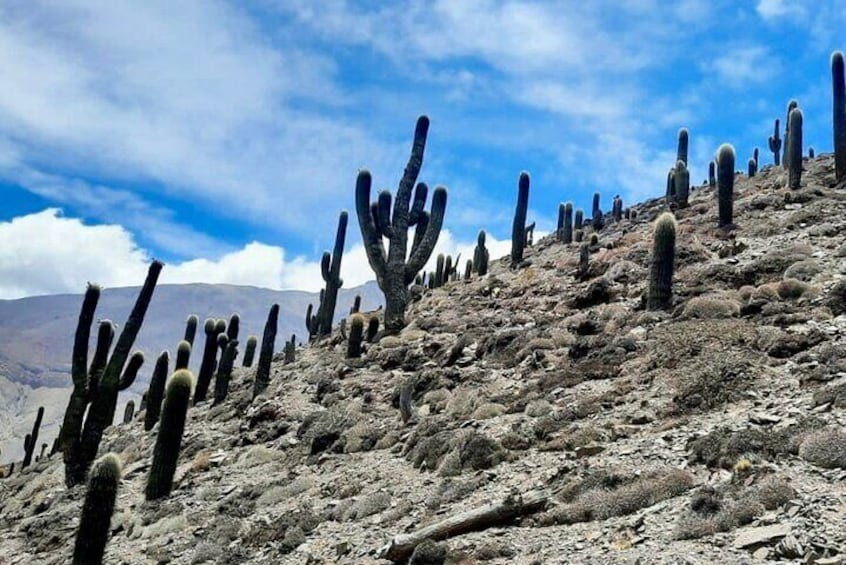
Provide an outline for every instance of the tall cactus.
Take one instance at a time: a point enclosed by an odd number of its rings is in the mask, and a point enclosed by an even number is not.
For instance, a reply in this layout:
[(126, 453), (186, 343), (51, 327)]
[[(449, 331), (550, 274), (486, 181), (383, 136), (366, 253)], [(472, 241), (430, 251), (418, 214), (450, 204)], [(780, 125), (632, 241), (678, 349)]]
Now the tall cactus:
[(528, 173), (522, 172), (519, 177), (517, 202), (512, 227), (511, 263), (514, 268), (523, 261), (523, 255), (526, 242), (526, 222), (530, 185), (530, 179)]
[(689, 134), (688, 130), (685, 128), (681, 128), (678, 133), (677, 157), (675, 161), (682, 161), (687, 168), (688, 163), (688, 156)]
[(33, 454), (36, 446), (44, 413), (44, 407), (39, 407), (37, 413), (31, 434), (28, 435), (29, 439), (28, 446), (25, 442), (25, 455), (20, 468), (26, 468), (32, 461)]
[(667, 175), (666, 186), (666, 192), (665, 197), (666, 201), (666, 205), (669, 206), (674, 202), (676, 194), (675, 193), (675, 185), (674, 178), (675, 170), (674, 168), (670, 168)]
[(577, 230), (581, 230), (583, 227), (584, 217), (582, 209), (576, 209), (574, 216), (574, 222), (573, 227), (574, 231)]
[(257, 336), (251, 334), (247, 339), (245, 351), (242, 362), (242, 366), (247, 367), (251, 367), (254, 359), (255, 353), (257, 346)]
[(76, 330), (72, 356), (72, 372), (73, 388), (61, 429), (61, 446), (65, 468), (65, 479), (68, 486), (84, 483), (89, 466), (95, 459), (103, 432), (114, 421), (118, 392), (127, 388), (132, 384), (143, 359), (139, 354), (134, 354), (127, 364), (129, 353), (142, 324), (163, 264), (153, 260), (135, 304), (123, 328), (112, 353), (108, 355), (114, 332), (112, 325), (108, 321), (101, 322), (95, 354), (90, 369), (87, 362), (90, 331), (101, 289), (94, 285), (89, 285), (85, 295)]
[(305, 322), (310, 341), (314, 339), (318, 336), (321, 317), (321, 312), (323, 308), (324, 302), (325, 289), (321, 289), (319, 293), (319, 299), (317, 311), (314, 310), (313, 305), (309, 302), (306, 313)]
[(193, 377), (189, 370), (181, 370), (174, 373), (168, 383), (150, 469), (147, 479), (145, 491), (145, 500), (150, 501), (159, 499), (169, 495), (173, 485), (173, 478), (175, 473), (190, 400)]
[(663, 213), (656, 221), (653, 234), (653, 245), (647, 306), (648, 310), (665, 309), (670, 305), (672, 298), (672, 283), (674, 266), (675, 244), (677, 227), (675, 217), (670, 213)]
[(844, 76), (844, 54), (838, 51), (832, 54), (831, 60), (833, 95), (833, 121), (835, 164), (835, 178), (838, 183), (846, 180), (846, 80)]
[[(164, 397), (165, 386), (168, 374), (169, 356), (168, 351), (163, 351), (158, 357), (152, 374), (147, 393), (147, 406), (145, 414), (144, 430), (148, 431), (153, 428), (159, 419), (162, 404)], [(190, 353), (190, 347), (185, 339), (179, 345), (178, 351), (184, 348), (185, 346)], [(180, 363), (180, 357), (179, 352), (177, 354), (177, 370), (185, 367), (179, 367)], [(187, 367), (187, 361), (184, 366)]]
[(199, 320), (197, 316), (192, 314), (186, 319), (186, 328), (183, 341), (187, 341), (192, 348), (195, 338)]
[(780, 166), (780, 153), (782, 146), (782, 141), (779, 136), (780, 130), (779, 126), (781, 122), (777, 118), (774, 123), (774, 134), (768, 138), (768, 146), (773, 155), (775, 166)]
[(712, 160), (709, 164), (708, 180), (710, 188), (714, 188), (716, 185), (716, 163)]
[(296, 351), (296, 335), (292, 333), (290, 341), (286, 341), (284, 347), (284, 361), (286, 365), (295, 361)]
[(124, 424), (130, 424), (135, 414), (135, 404), (133, 400), (129, 400), (125, 406), (123, 421)]
[(270, 367), (273, 355), (278, 325), (279, 305), (274, 303), (270, 309), (264, 330), (263, 336), (254, 384), (253, 399), (268, 386), (270, 381)]
[(445, 257), (443, 254), (439, 254), (436, 259), (435, 281), (434, 286), (436, 288), (441, 286), (444, 284), (445, 276), (444, 269), (445, 271)]
[(567, 244), (572, 243), (573, 233), (573, 206), (571, 202), (566, 202), (564, 205), (563, 227), (561, 237), (562, 243)]
[(216, 405), (224, 401), (228, 393), (233, 369), (238, 350), (237, 351), (238, 340), (227, 338), (226, 345), (216, 372), (214, 394), (214, 403)]
[[(188, 341), (182, 340), (177, 346), (175, 370), (184, 369), (188, 368), (191, 354), (191, 347), (192, 347)], [(167, 371), (165, 371), (165, 376), (166, 378)]]
[[(410, 158), (398, 187), (391, 217), (390, 210), (391, 194), (384, 190), (380, 195), (380, 205), (374, 208), (370, 207), (371, 175), (366, 169), (359, 172), (356, 185), (356, 210), (368, 261), (376, 276), (377, 282), (385, 297), (385, 334), (398, 334), (405, 325), (405, 311), (409, 301), (409, 286), (428, 260), (437, 242), (443, 222), (447, 199), (446, 188), (437, 187), (433, 193), (431, 214), (424, 211), (428, 187), (423, 183), (415, 184), (422, 165), (429, 122), (427, 116), (421, 116), (417, 122)], [(410, 253), (407, 260), (408, 227), (416, 226)], [(386, 252), (383, 237), (389, 238), (389, 246)], [(415, 195), (411, 204), (413, 188)]]
[(486, 234), (484, 230), (480, 230), (477, 237), (477, 244), (474, 250), (473, 265), (472, 270), (480, 276), (487, 275), (489, 258), (489, 252), (485, 245), (486, 239)]
[(791, 189), (799, 189), (801, 181), (803, 146), (803, 116), (800, 109), (794, 108), (790, 113), (789, 117), (788, 138), (787, 144), (789, 152), (786, 156), (785, 160), (788, 170), (788, 187)]
[(218, 341), (218, 337), (225, 332), (225, 321), (222, 325), (220, 320), (215, 320), (210, 318), (205, 321), (204, 325), (205, 341), (202, 360), (197, 378), (196, 389), (194, 393), (194, 405), (205, 401), (217, 365)]
[(757, 166), (756, 162), (754, 158), (750, 158), (748, 161), (747, 166), (747, 173), (750, 178), (754, 178), (757, 172)]
[(784, 138), (782, 161), (782, 165), (784, 169), (788, 169), (788, 164), (787, 160), (790, 149), (790, 115), (792, 111), (798, 107), (798, 101), (791, 99), (788, 103), (786, 116)]
[(120, 458), (115, 453), (108, 453), (96, 461), (92, 467), (89, 478), (76, 537), (72, 562), (73, 565), (98, 565), (102, 563), (109, 534), (111, 520), (115, 505), (118, 487), (121, 479), (122, 465)]
[(675, 196), (675, 198), (678, 208), (683, 209), (688, 207), (688, 203), (690, 187), (690, 175), (685, 162), (679, 159), (673, 172), (673, 181)]
[(729, 144), (722, 144), (718, 150), (717, 161), (718, 204), (719, 224), (720, 227), (729, 227), (733, 225), (733, 196), (735, 161), (735, 149)]
[(361, 295), (357, 294), (354, 299), (353, 305), (351, 307), (349, 313), (351, 315), (360, 311), (361, 303)]
[(612, 201), (612, 216), (617, 224), (621, 221), (623, 217), (623, 202), (619, 195), (615, 195)]
[(321, 266), (322, 277), (325, 283), (325, 290), (321, 309), (319, 310), (318, 335), (323, 336), (331, 334), (338, 293), (344, 282), (340, 277), (341, 263), (344, 249), (346, 233), (348, 222), (348, 215), (347, 211), (340, 211), (334, 246), (332, 253), (324, 252), (322, 257)]
[(600, 192), (595, 192), (593, 197), (592, 212), (592, 225), (594, 230), (598, 231), (602, 229), (604, 225), (603, 213), (600, 207)]
[(239, 335), (240, 327), (240, 314), (234, 313), (230, 318), (229, 323), (226, 328), (226, 334), (228, 341), (237, 340)]

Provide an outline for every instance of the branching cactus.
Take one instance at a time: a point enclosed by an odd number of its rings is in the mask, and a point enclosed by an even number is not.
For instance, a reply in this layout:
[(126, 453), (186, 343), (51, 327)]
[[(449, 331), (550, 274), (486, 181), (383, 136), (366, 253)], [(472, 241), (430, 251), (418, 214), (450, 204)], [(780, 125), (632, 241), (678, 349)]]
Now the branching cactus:
[(675, 195), (675, 198), (678, 208), (682, 209), (688, 207), (688, 203), (690, 188), (690, 176), (685, 162), (680, 159), (677, 163), (672, 175)]
[(831, 60), (833, 95), (833, 127), (834, 137), (835, 171), (836, 183), (846, 181), (846, 78), (844, 78), (844, 54), (838, 51), (832, 54)]
[(780, 130), (780, 122), (777, 118), (774, 123), (774, 131), (773, 135), (769, 137), (768, 144), (770, 150), (773, 154), (774, 162), (774, 166), (780, 166), (780, 154), (782, 146), (782, 141), (779, 136)]
[(64, 460), (66, 485), (73, 486), (84, 482), (89, 467), (96, 457), (103, 431), (114, 421), (118, 392), (127, 388), (133, 383), (144, 357), (136, 353), (129, 359), (129, 352), (141, 327), (163, 264), (155, 260), (150, 266), (143, 286), (110, 356), (109, 352), (115, 330), (109, 321), (100, 322), (97, 347), (90, 366), (88, 366), (88, 344), (95, 311), (100, 295), (100, 287), (89, 285), (84, 298), (75, 335), (72, 357), (72, 372), (73, 388), (62, 425), (60, 444)]
[(790, 115), (793, 109), (798, 108), (798, 101), (791, 99), (788, 103), (786, 116), (784, 138), (782, 161), (782, 164), (785, 169), (789, 169), (788, 162), (788, 156), (790, 149), (790, 138), (789, 134), (790, 130)]
[(183, 340), (186, 341), (193, 347), (194, 340), (195, 338), (199, 320), (196, 315), (192, 314), (187, 318), (186, 323), (186, 327), (184, 336)]
[(688, 163), (688, 156), (689, 134), (688, 130), (685, 128), (681, 128), (678, 133), (677, 158), (677, 162), (682, 161), (687, 168)]
[[(385, 334), (398, 334), (405, 325), (405, 311), (409, 301), (409, 286), (429, 259), (437, 242), (443, 222), (447, 199), (446, 188), (437, 187), (433, 193), (431, 214), (424, 211), (428, 187), (422, 183), (415, 185), (422, 164), (429, 124), (428, 118), (422, 115), (417, 122), (410, 158), (398, 187), (391, 217), (390, 212), (391, 193), (383, 191), (380, 195), (375, 214), (370, 204), (371, 176), (365, 169), (359, 172), (356, 187), (356, 208), (363, 241), (369, 263), (376, 276), (377, 282), (385, 297)], [(416, 228), (410, 252), (407, 257), (408, 230), (411, 226)], [(388, 237), (389, 245), (387, 252), (383, 243), (383, 237)], [(415, 196), (411, 204), (413, 187)]]
[(718, 150), (717, 161), (718, 204), (719, 226), (722, 228), (730, 228), (733, 224), (733, 196), (735, 165), (735, 149), (729, 144), (722, 144)]
[(197, 379), (196, 389), (194, 395), (194, 405), (205, 401), (208, 391), (210, 385), (216, 369), (218, 348), (219, 348), (218, 337), (225, 332), (225, 323), (220, 325), (220, 320), (215, 320), (210, 318), (206, 320), (204, 325), (205, 341), (203, 355)]
[(222, 403), (227, 397), (233, 369), (237, 353), (238, 339), (226, 339), (226, 346), (222, 354), (215, 378), (214, 401), (215, 405)]
[(26, 468), (32, 461), (33, 454), (38, 438), (44, 413), (44, 408), (39, 406), (31, 434), (29, 434), (29, 438), (28, 446), (25, 441), (25, 455), (20, 468)]
[(518, 194), (512, 229), (511, 266), (516, 268), (523, 260), (523, 255), (526, 242), (526, 220), (528, 205), (530, 185), (530, 180), (529, 175), (525, 172), (521, 172), (518, 183)]
[(677, 228), (676, 221), (672, 213), (663, 213), (656, 221), (653, 234), (653, 245), (647, 306), (648, 310), (665, 309), (672, 303), (672, 284), (674, 265), (676, 232)]
[(486, 234), (484, 230), (480, 230), (477, 237), (477, 244), (474, 250), (473, 265), (473, 272), (474, 272), (481, 276), (487, 275), (489, 259), (489, 252), (485, 245), (486, 241)]
[(115, 453), (108, 453), (96, 461), (91, 469), (77, 533), (72, 561), (73, 565), (98, 565), (102, 563), (109, 534), (110, 524), (116, 501), (118, 487), (121, 479), (122, 465), (120, 458)]
[(242, 363), (243, 367), (251, 367), (255, 356), (255, 352), (257, 347), (257, 336), (251, 334), (247, 339), (245, 351)]
[(314, 312), (312, 304), (309, 304), (307, 308), (305, 322), (309, 337), (309, 341), (312, 341), (318, 335), (319, 329), (320, 314), (323, 307), (325, 291), (325, 289), (321, 289), (319, 295), (319, 304), (316, 312)]
[(363, 339), (364, 331), (364, 317), (361, 313), (352, 315), (350, 322), (350, 329), (348, 341), (347, 354), (347, 358), (357, 358), (361, 356), (362, 350), (361, 344)]
[(279, 305), (274, 303), (270, 309), (264, 330), (254, 385), (253, 398), (266, 389), (270, 381), (270, 368), (273, 355), (278, 325)]
[(788, 138), (787, 144), (789, 152), (786, 156), (786, 163), (788, 170), (788, 187), (795, 190), (800, 188), (802, 168), (803, 140), (803, 116), (800, 109), (795, 108), (791, 110), (789, 117)]
[[(158, 421), (164, 396), (165, 386), (168, 373), (169, 355), (167, 351), (163, 351), (158, 358), (152, 374), (147, 393), (147, 405), (145, 415), (144, 430), (148, 431), (153, 428)], [(190, 355), (190, 346), (187, 341), (181, 341), (177, 350), (177, 370), (183, 368), (187, 368), (187, 357), (183, 352), (186, 348)], [(179, 367), (182, 362), (186, 363), (184, 367)]]
[(344, 249), (348, 220), (348, 215), (347, 211), (340, 211), (334, 246), (331, 255), (328, 251), (323, 253), (321, 264), (322, 277), (325, 283), (325, 290), (321, 309), (319, 310), (318, 335), (325, 336), (331, 333), (339, 288), (343, 287), (343, 281), (340, 276), (341, 263)]
[(182, 370), (174, 373), (168, 383), (151, 465), (147, 480), (145, 491), (145, 497), (147, 501), (156, 500), (168, 496), (171, 492), (187, 416), (193, 380), (192, 374), (187, 370)]

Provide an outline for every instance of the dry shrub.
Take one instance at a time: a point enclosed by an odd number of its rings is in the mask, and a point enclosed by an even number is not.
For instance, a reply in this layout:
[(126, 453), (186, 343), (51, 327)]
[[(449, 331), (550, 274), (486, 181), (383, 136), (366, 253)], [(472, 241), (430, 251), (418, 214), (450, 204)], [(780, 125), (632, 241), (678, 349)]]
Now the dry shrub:
[(799, 457), (817, 466), (825, 468), (846, 468), (846, 433), (839, 430), (828, 428), (808, 435), (801, 444), (799, 448)]

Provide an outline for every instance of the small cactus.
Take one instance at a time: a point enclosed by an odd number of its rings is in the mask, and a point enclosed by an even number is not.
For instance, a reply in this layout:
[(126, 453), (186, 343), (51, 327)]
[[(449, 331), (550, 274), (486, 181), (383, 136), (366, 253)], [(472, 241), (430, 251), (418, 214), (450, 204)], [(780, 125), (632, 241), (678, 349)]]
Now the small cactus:
[(31, 463), (34, 450), (37, 443), (39, 433), (44, 413), (44, 408), (39, 406), (31, 434), (28, 434), (29, 441), (25, 443), (25, 455), (20, 468), (25, 468)]
[(354, 299), (353, 305), (351, 307), (349, 313), (351, 315), (360, 311), (361, 303), (361, 295), (357, 294)]
[(716, 185), (716, 164), (713, 160), (709, 164), (708, 183), (711, 188), (714, 188)]
[(756, 162), (754, 158), (750, 158), (748, 161), (747, 173), (750, 178), (752, 178), (756, 175), (757, 171), (757, 166)]
[(623, 202), (619, 195), (615, 195), (612, 201), (612, 216), (617, 223), (622, 222), (623, 214)]
[(583, 241), (584, 234), (583, 230), (579, 229), (574, 232), (574, 242), (579, 243)]
[(129, 400), (126, 404), (123, 419), (123, 423), (127, 424), (131, 423), (135, 413), (135, 404), (133, 400)]
[(754, 161), (756, 170), (756, 172), (759, 166), (759, 149), (760, 148), (756, 147), (753, 150), (753, 157), (752, 157)]
[(814, 159), (815, 157), (815, 151), (813, 147), (811, 145), (808, 150), (808, 155), (809, 159)]
[(362, 350), (361, 345), (364, 332), (364, 316), (360, 314), (354, 314), (350, 320), (350, 329), (348, 341), (347, 354), (347, 358), (357, 358), (361, 356)]
[(576, 209), (574, 217), (573, 229), (578, 230), (582, 229), (584, 221), (584, 214), (582, 209)]
[[(147, 404), (144, 427), (145, 431), (152, 429), (158, 421), (164, 396), (165, 387), (168, 371), (169, 355), (167, 351), (163, 351), (158, 358), (152, 374), (147, 393)], [(177, 370), (181, 368), (187, 368), (187, 359), (185, 362), (185, 367), (179, 367), (180, 363), (180, 351), (187, 347), (190, 354), (190, 347), (187, 341), (181, 341), (177, 350)]]
[(228, 341), (237, 340), (238, 338), (240, 327), (240, 315), (236, 313), (231, 316), (226, 329), (226, 334)]
[(253, 399), (268, 386), (270, 381), (270, 367), (273, 355), (278, 324), (279, 305), (274, 303), (270, 309), (264, 330), (262, 343), (256, 373), (254, 385)]
[(399, 398), (399, 402), (398, 402), (402, 424), (407, 424), (415, 421), (415, 412), (412, 402), (412, 398), (414, 390), (414, 382), (413, 377), (409, 377), (400, 385)]
[(96, 565), (102, 563), (109, 534), (111, 520), (115, 505), (118, 487), (121, 479), (122, 465), (120, 458), (115, 453), (109, 453), (94, 462), (89, 474), (86, 493), (76, 537), (72, 561), (73, 565)]
[(672, 297), (672, 282), (674, 266), (675, 245), (677, 226), (674, 216), (670, 213), (663, 213), (656, 221), (653, 234), (653, 247), (647, 305), (648, 310), (663, 309), (670, 305)]
[(247, 340), (246, 345), (244, 356), (241, 364), (245, 367), (251, 367), (253, 362), (257, 345), (257, 336), (253, 335), (250, 335)]
[(286, 341), (284, 347), (284, 360), (285, 364), (293, 363), (295, 361), (296, 351), (296, 335), (292, 333), (290, 341)]
[(674, 179), (675, 169), (671, 168), (668, 172), (667, 176), (665, 197), (667, 206), (672, 204), (675, 199), (675, 184)]
[(193, 381), (193, 375), (187, 370), (181, 370), (174, 373), (168, 383), (151, 465), (146, 484), (145, 497), (147, 501), (155, 500), (168, 496), (172, 489), (182, 438), (184, 431)]
[(445, 277), (444, 273), (445, 267), (445, 257), (443, 254), (439, 254), (436, 259), (435, 281), (434, 285), (436, 288), (442, 286), (444, 283)]
[(489, 252), (485, 246), (486, 235), (484, 230), (480, 230), (477, 239), (477, 244), (474, 251), (473, 266), (473, 272), (477, 273), (480, 277), (486, 275), (488, 270), (489, 256)]
[(729, 144), (722, 144), (718, 150), (717, 165), (719, 227), (725, 228), (733, 225), (733, 193), (735, 168), (735, 149)]
[(677, 205), (680, 209), (687, 208), (690, 189), (690, 176), (685, 161), (679, 160), (676, 164), (676, 166), (672, 176), (676, 201)]
[(196, 334), (196, 332), (198, 325), (198, 317), (193, 314), (187, 318), (186, 323), (186, 327), (184, 336), (183, 340), (189, 343), (192, 348)]
[(366, 332), (366, 341), (370, 343), (374, 342), (378, 333), (379, 329), (379, 320), (377, 316), (373, 316), (368, 320), (368, 324)]
[(521, 172), (518, 183), (518, 198), (513, 221), (512, 232), (511, 264), (513, 268), (517, 266), (523, 261), (523, 254), (526, 242), (526, 222), (530, 185), (530, 179), (528, 173)]
[(774, 131), (773, 135), (769, 137), (768, 144), (770, 150), (773, 154), (775, 166), (780, 166), (780, 153), (782, 146), (782, 141), (779, 136), (779, 126), (780, 122), (777, 118), (774, 123)]
[(678, 133), (678, 137), (677, 156), (676, 161), (682, 161), (687, 168), (688, 163), (688, 156), (689, 134), (688, 130), (685, 128), (681, 128)]
[(579, 257), (578, 278), (581, 280), (585, 280), (587, 277), (589, 269), (589, 255), (590, 257), (589, 244), (583, 242), (579, 249)]
[(465, 280), (469, 280), (471, 277), (473, 264), (473, 260), (467, 259), (466, 261), (464, 273), (463, 278)]
[(833, 53), (831, 58), (833, 99), (833, 121), (835, 164), (835, 178), (837, 183), (846, 180), (846, 78), (844, 78), (844, 54), (838, 51)]
[(803, 116), (800, 109), (795, 108), (790, 111), (789, 119), (788, 138), (787, 144), (789, 149), (785, 159), (788, 170), (788, 187), (795, 190), (800, 188), (802, 168), (803, 128)]

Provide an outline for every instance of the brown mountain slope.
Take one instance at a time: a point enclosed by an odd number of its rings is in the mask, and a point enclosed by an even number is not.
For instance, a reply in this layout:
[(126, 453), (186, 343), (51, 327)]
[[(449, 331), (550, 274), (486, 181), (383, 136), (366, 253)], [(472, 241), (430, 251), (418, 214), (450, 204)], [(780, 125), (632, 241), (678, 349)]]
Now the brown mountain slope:
[[(126, 464), (106, 556), (109, 563), (378, 563), (380, 549), (394, 536), (536, 488), (551, 494), (549, 507), (508, 526), (496, 525), (445, 540), (449, 563), (746, 563), (801, 558), (806, 562), (838, 563), (846, 548), (843, 412), (846, 369), (843, 270), (846, 193), (832, 189), (832, 156), (808, 162), (802, 190), (787, 193), (783, 169), (766, 168), (755, 179), (737, 176), (734, 239), (717, 230), (715, 194), (708, 188), (698, 188), (679, 218), (673, 312), (645, 312), (639, 308), (648, 277), (652, 221), (663, 206), (656, 200), (635, 207), (638, 219), (604, 227), (586, 281), (577, 281), (578, 248), (545, 239), (526, 252), (531, 266), (512, 272), (504, 259), (493, 263), (490, 275), (426, 292), (409, 310), (409, 325), (401, 335), (372, 344), (362, 360), (346, 360), (340, 339), (299, 350), (295, 364), (275, 364), (270, 388), (251, 404), (252, 371), (237, 373), (229, 399), (221, 407), (192, 407), (173, 494), (164, 502), (145, 504), (142, 493), (156, 432), (144, 433), (139, 421), (111, 428), (100, 450), (119, 452)], [(64, 489), (61, 462), (56, 458), (0, 482), (0, 554), (11, 563), (64, 563), (70, 554), (83, 491)], [(395, 405), (403, 382), (412, 388), (415, 417), (405, 426)]]

